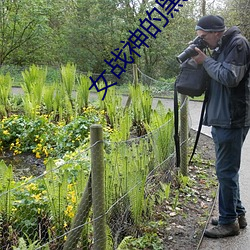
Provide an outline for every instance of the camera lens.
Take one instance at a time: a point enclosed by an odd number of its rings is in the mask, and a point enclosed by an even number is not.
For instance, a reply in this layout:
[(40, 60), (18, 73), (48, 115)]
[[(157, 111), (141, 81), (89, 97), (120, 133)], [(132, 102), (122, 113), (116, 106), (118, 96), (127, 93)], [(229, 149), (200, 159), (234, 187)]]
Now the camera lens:
[(181, 54), (177, 56), (177, 60), (179, 63), (183, 63), (185, 61), (189, 58), (194, 56), (198, 54), (195, 50), (196, 45), (195, 44), (191, 44), (189, 47), (184, 50)]

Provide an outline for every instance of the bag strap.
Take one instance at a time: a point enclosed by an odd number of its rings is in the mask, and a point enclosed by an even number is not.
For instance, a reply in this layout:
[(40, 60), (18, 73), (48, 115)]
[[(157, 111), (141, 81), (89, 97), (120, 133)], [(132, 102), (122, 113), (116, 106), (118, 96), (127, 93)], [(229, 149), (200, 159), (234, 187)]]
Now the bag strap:
[(190, 157), (189, 164), (191, 164), (193, 156), (194, 156), (198, 143), (202, 127), (203, 119), (205, 111), (207, 100), (207, 91), (205, 91), (205, 95), (204, 100), (202, 106), (200, 117), (198, 129), (196, 135), (196, 137), (192, 153)]
[(178, 104), (178, 95), (176, 85), (176, 79), (174, 86), (174, 122), (175, 132), (174, 137), (176, 153), (176, 167), (180, 168), (180, 147), (179, 132), (179, 128), (178, 130), (179, 125), (179, 121)]
[[(176, 155), (176, 167), (180, 168), (180, 147), (179, 128), (179, 121), (178, 102), (178, 93), (176, 87), (176, 83), (175, 81), (174, 88), (174, 122), (175, 132), (174, 136)], [(196, 135), (196, 137), (193, 149), (189, 162), (189, 165), (192, 161), (192, 159), (195, 153), (198, 143), (202, 127), (202, 124), (206, 106), (208, 93), (208, 89), (207, 91), (206, 89), (204, 99), (202, 106), (199, 123), (198, 129)]]

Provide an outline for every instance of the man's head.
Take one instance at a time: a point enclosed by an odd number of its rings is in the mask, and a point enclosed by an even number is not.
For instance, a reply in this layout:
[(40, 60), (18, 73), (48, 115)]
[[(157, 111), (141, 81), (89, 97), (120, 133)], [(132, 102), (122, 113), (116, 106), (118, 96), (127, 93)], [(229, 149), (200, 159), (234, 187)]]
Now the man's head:
[(204, 39), (210, 49), (214, 49), (217, 47), (220, 40), (223, 35), (225, 30), (224, 19), (221, 17), (219, 16), (210, 15), (206, 16), (203, 16), (198, 22), (195, 28), (196, 31), (198, 36)]

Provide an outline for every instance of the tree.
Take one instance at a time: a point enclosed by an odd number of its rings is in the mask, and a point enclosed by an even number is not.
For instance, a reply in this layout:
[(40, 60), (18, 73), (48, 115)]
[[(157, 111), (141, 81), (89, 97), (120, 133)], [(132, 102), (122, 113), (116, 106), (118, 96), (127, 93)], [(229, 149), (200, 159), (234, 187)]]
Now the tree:
[[(44, 31), (44, 24), (46, 17), (46, 8), (43, 6), (44, 2), (37, 0), (33, 1), (23, 0), (9, 0), (5, 1), (1, 1), (0, 4), (0, 34), (1, 32), (0, 41), (1, 46), (0, 51), (0, 65), (1, 65), (12, 56), (21, 48), (27, 43), (31, 41), (35, 41)], [(38, 39), (39, 42), (33, 43), (33, 47), (28, 48), (26, 52), (27, 54), (31, 53), (38, 48), (42, 46), (41, 39)]]
[(225, 0), (223, 6), (224, 7), (221, 12), (223, 16), (228, 27), (233, 26), (238, 26), (241, 30), (244, 35), (249, 39), (250, 39), (250, 2), (247, 0)]

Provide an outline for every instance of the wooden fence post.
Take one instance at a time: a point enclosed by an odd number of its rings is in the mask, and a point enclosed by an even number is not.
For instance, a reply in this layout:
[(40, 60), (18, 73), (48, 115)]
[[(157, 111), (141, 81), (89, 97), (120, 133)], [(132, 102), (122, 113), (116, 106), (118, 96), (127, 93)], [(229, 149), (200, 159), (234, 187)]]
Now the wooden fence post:
[(138, 73), (137, 64), (133, 64), (133, 81), (134, 85), (138, 85)]
[(104, 158), (103, 135), (103, 131), (101, 125), (92, 125), (90, 129), (91, 143), (91, 157), (92, 193), (93, 217), (93, 229), (94, 239), (93, 250), (106, 250), (106, 227), (105, 204), (105, 194), (104, 189), (105, 191), (104, 174)]
[(83, 226), (86, 221), (88, 217), (91, 206), (91, 176), (89, 176), (89, 178), (81, 199), (80, 203), (79, 203), (77, 212), (72, 224), (70, 232), (67, 237), (67, 239), (64, 245), (63, 250), (68, 250), (75, 249), (77, 248), (77, 244), (81, 236), (81, 234), (83, 230)]

